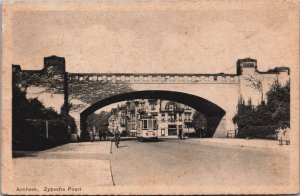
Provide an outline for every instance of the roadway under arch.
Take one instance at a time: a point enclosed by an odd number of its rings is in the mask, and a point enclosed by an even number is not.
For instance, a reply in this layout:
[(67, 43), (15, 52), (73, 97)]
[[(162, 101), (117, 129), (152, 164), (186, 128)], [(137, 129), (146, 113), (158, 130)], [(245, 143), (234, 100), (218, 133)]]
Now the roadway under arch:
[(219, 106), (201, 97), (190, 94), (180, 92), (170, 91), (152, 90), (147, 91), (137, 91), (115, 95), (101, 100), (93, 104), (80, 113), (80, 128), (82, 132), (87, 132), (87, 125), (86, 121), (88, 116), (99, 109), (108, 105), (119, 102), (128, 100), (137, 99), (160, 99), (173, 101), (181, 103), (189, 106), (201, 112), (207, 119), (207, 124), (209, 132), (209, 137), (213, 136), (216, 130), (222, 119), (226, 115), (226, 111)]

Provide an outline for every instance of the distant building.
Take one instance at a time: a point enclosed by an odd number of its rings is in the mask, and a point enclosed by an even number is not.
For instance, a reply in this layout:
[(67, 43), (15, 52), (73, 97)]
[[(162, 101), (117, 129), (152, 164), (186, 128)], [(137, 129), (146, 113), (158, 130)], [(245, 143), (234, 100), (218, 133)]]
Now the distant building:
[(180, 130), (184, 133), (195, 133), (195, 130), (192, 125), (192, 117), (195, 111), (195, 110), (188, 106), (183, 104), (170, 101), (161, 100), (159, 108), (160, 108), (160, 112), (158, 114), (159, 125), (160, 135), (164, 136), (174, 135), (178, 135), (178, 134)]
[(124, 106), (119, 107), (119, 105), (117, 108), (113, 108), (111, 111), (111, 115), (108, 119), (108, 131), (112, 133), (114, 133), (114, 131), (118, 130), (122, 133), (126, 132), (126, 116), (125, 118), (126, 111), (126, 107)]
[(108, 130), (113, 133), (117, 129), (124, 135), (128, 135), (135, 136), (137, 128), (137, 123), (139, 119), (149, 117), (154, 118), (158, 120), (158, 136), (167, 136), (178, 135), (180, 130), (185, 134), (194, 133), (196, 132), (192, 125), (192, 117), (195, 111), (195, 110), (184, 104), (178, 103), (171, 101), (155, 99), (140, 99), (129, 101), (125, 104), (112, 109), (110, 118), (108, 120)]

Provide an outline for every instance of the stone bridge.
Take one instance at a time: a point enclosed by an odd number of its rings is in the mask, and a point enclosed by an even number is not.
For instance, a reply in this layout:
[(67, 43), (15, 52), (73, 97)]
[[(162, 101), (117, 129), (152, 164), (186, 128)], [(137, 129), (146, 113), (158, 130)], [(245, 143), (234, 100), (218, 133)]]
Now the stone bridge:
[(235, 128), (232, 119), (236, 111), (239, 100), (243, 99), (246, 101), (250, 99), (254, 105), (258, 104), (265, 97), (268, 90), (277, 78), (283, 85), (289, 78), (289, 68), (285, 67), (277, 67), (271, 70), (264, 72), (258, 71), (257, 66), (257, 60), (248, 58), (237, 60), (237, 72), (234, 74), (217, 73), (213, 74), (198, 74), (194, 73), (188, 74), (176, 73), (164, 74), (138, 73), (131, 74), (129, 73), (70, 73), (65, 71), (65, 58), (54, 56), (44, 57), (44, 68), (41, 70), (22, 70), (20, 65), (13, 65), (13, 82), (15, 82), (26, 92), (28, 98), (37, 98), (44, 103), (45, 107), (52, 107), (57, 111), (64, 111), (74, 117), (78, 128), (78, 133), (87, 131), (86, 119), (88, 115), (107, 105), (121, 101), (142, 98), (152, 98), (169, 100), (179, 102), (190, 106), (204, 114), (206, 116), (211, 135), (211, 137), (226, 137), (227, 130), (234, 130)]

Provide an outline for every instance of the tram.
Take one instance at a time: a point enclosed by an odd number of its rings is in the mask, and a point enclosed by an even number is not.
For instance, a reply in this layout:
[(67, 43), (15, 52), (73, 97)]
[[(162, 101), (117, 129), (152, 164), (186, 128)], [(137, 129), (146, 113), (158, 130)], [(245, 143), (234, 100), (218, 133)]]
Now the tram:
[(151, 118), (143, 118), (138, 120), (137, 129), (137, 137), (138, 141), (143, 141), (146, 139), (154, 139), (156, 142), (158, 139), (158, 126), (157, 119)]

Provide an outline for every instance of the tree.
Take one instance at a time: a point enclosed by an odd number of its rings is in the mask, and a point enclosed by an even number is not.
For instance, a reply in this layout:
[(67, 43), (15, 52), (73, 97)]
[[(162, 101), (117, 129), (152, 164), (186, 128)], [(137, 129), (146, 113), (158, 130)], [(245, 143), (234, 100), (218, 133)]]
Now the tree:
[(233, 123), (238, 125), (239, 130), (245, 127), (250, 124), (253, 124), (253, 114), (252, 105), (245, 105), (244, 101), (243, 100), (239, 102), (238, 106), (237, 113), (233, 118)]
[(97, 131), (98, 130), (106, 131), (108, 126), (108, 119), (110, 116), (111, 115), (110, 112), (102, 111), (98, 114), (93, 113), (88, 116), (87, 120), (88, 130), (92, 130), (94, 126), (95, 127)]
[(283, 86), (282, 86), (277, 79), (275, 82), (267, 93), (268, 100), (267, 104), (270, 112), (272, 121), (276, 124), (281, 127), (290, 127), (290, 81), (289, 81)]
[[(59, 114), (52, 108), (46, 108), (37, 98), (31, 99), (26, 99), (26, 88), (23, 89), (15, 83), (13, 83), (12, 108), (12, 128), (13, 150), (40, 150), (55, 145), (67, 142), (69, 138), (69, 130), (72, 133), (76, 132), (76, 126), (74, 118), (68, 115), (63, 114)], [(49, 140), (46, 140), (45, 135), (46, 120), (48, 121), (49, 135)]]
[(198, 111), (196, 111), (193, 115), (192, 125), (196, 131), (196, 133), (198, 137), (201, 136), (201, 137), (205, 135), (207, 125), (207, 121), (204, 115)]
[(264, 101), (263, 92), (263, 82), (264, 78), (263, 77), (259, 78), (251, 76), (247, 77), (245, 77), (243, 78), (249, 82), (250, 83), (246, 86), (248, 86), (259, 91), (261, 95), (261, 101)]
[(279, 128), (286, 127), (290, 127), (290, 83), (289, 81), (283, 86), (279, 83), (278, 78), (271, 87), (267, 93), (267, 103), (263, 100), (259, 105), (255, 107), (251, 104), (245, 105), (243, 100), (240, 100), (238, 105), (237, 114), (233, 118), (233, 122), (237, 125), (239, 130), (238, 137), (247, 137), (247, 136), (263, 138), (271, 138), (275, 134), (275, 130)]

